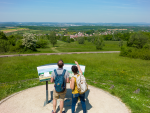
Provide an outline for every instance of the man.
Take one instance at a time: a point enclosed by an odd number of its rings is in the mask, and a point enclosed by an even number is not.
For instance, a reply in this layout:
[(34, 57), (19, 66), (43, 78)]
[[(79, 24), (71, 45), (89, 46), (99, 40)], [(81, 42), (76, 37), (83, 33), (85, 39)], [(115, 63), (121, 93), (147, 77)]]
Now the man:
[[(66, 89), (65, 87), (65, 91), (59, 93), (57, 92), (56, 91), (54, 87), (53, 94), (53, 108), (52, 113), (56, 113), (56, 111), (57, 99), (60, 99), (60, 113), (64, 113), (66, 112), (61, 110), (63, 110), (64, 103), (64, 99), (66, 94)], [(56, 71), (58, 75), (58, 76), (63, 73), (64, 69), (63, 70), (64, 62), (61, 60), (59, 60), (57, 64), (58, 65), (58, 69)], [(64, 77), (65, 78), (65, 82), (68, 83), (69, 83), (69, 72), (66, 70)], [(56, 75), (54, 71), (53, 71), (51, 75), (51, 83), (53, 83), (55, 81)]]

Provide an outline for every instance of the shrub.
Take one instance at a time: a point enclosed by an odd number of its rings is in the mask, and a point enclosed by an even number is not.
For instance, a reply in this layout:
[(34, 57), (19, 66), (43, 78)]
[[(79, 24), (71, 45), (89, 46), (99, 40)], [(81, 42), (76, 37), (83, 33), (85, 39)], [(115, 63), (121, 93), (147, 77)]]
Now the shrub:
[(143, 49), (149, 49), (150, 51), (150, 43), (146, 43), (143, 47)]
[(84, 37), (78, 37), (77, 39), (79, 44), (84, 44)]
[(135, 47), (139, 49), (143, 48), (143, 47), (148, 41), (148, 36), (142, 33), (135, 33), (133, 34), (132, 34), (128, 42), (127, 41), (127, 46), (131, 47)]
[(47, 46), (48, 42), (48, 41), (44, 39), (40, 39), (38, 40), (37, 40), (36, 44), (36, 48), (45, 48)]
[(74, 39), (72, 38), (69, 40), (72, 42), (74, 42)]
[(62, 41), (66, 42), (67, 40), (67, 36), (63, 36), (62, 39)]
[(21, 39), (17, 41), (15, 46), (15, 50), (19, 52), (24, 52), (25, 50), (23, 45), (22, 44), (22, 40)]
[(50, 34), (49, 38), (51, 43), (53, 46), (53, 48), (56, 43), (57, 45), (57, 39), (55, 31), (51, 31)]
[(145, 60), (150, 60), (150, 50), (146, 49), (139, 49), (131, 47), (121, 47), (121, 49), (120, 56), (124, 56), (132, 58), (139, 58)]
[(34, 38), (36, 38), (33, 34), (29, 33), (27, 33), (23, 35), (22, 44), (25, 48), (27, 51), (29, 49), (33, 51), (36, 51), (36, 39)]
[(8, 40), (7, 39), (7, 38), (5, 34), (1, 31), (0, 32), (0, 39)]
[(6, 40), (0, 39), (0, 52), (5, 52), (9, 51), (9, 46), (10, 44), (8, 40)]
[(119, 47), (122, 47), (123, 45), (123, 40), (120, 40), (119, 45)]
[(66, 40), (69, 44), (71, 41), (69, 35)]
[(87, 38), (88, 42), (91, 42), (92, 37), (90, 36), (88, 37)]
[(95, 43), (96, 43), (96, 49), (101, 50), (102, 49), (104, 45), (104, 41), (102, 37), (98, 37)]
[(16, 42), (16, 37), (14, 35), (10, 35), (9, 37), (8, 35), (8, 39), (11, 45), (15, 46)]
[(87, 40), (87, 37), (84, 37), (84, 40)]

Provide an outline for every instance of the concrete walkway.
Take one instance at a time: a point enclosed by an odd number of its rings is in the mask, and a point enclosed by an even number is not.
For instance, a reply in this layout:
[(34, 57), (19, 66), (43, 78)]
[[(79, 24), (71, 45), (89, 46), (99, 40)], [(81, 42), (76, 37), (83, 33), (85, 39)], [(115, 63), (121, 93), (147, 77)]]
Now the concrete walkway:
[(8, 55), (0, 55), (0, 57), (9, 57), (22, 56), (28, 56), (41, 55), (55, 55), (68, 54), (82, 54), (95, 53), (120, 53), (120, 51), (102, 51), (100, 52), (70, 52), (56, 53), (43, 53), (29, 54), (22, 54)]
[[(8, 98), (1, 101), (0, 102), (0, 113), (51, 113), (52, 109), (52, 98), (51, 96), (53, 88), (53, 84), (49, 84), (48, 86), (49, 94), (49, 98), (48, 98), (51, 102), (45, 106), (44, 107), (44, 102), (46, 99), (46, 86), (44, 85), (31, 88), (28, 89), (15, 94), (12, 96), (8, 97)], [(90, 86), (89, 85), (89, 89), (86, 93), (86, 104), (88, 112), (89, 113), (130, 113), (130, 111), (119, 99), (100, 89)], [(71, 89), (69, 88), (69, 84), (67, 84), (67, 92), (64, 104), (64, 108), (66, 112), (67, 113), (71, 113)], [(79, 101), (76, 106), (76, 113), (83, 113), (82, 109), (81, 104)], [(59, 113), (59, 107), (57, 107), (57, 113)], [(59, 99), (58, 102), (59, 104)]]

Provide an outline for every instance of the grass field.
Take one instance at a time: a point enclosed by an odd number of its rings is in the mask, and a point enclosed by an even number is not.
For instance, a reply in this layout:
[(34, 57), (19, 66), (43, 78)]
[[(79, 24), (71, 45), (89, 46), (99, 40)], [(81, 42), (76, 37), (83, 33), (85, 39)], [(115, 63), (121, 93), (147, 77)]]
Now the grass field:
[(15, 27), (17, 28), (13, 27), (15, 28), (11, 28), (7, 29), (9, 28), (1, 30), (2, 31), (5, 33), (13, 32), (25, 30), (29, 30), (26, 28), (21, 28)]
[[(81, 52), (96, 51), (120, 51), (119, 42), (120, 41), (105, 41), (105, 45), (102, 50), (97, 50), (95, 45), (92, 43), (87, 41), (86, 40), (84, 44), (78, 44), (78, 42), (77, 41), (69, 43), (61, 41), (58, 41), (56, 45), (54, 46), (56, 47), (52, 47), (51, 43), (50, 45), (49, 43), (48, 48), (42, 48), (38, 49), (37, 48), (38, 52), (42, 53), (51, 52), (58, 52), (56, 53), (61, 52)], [(124, 46), (126, 43), (126, 41), (124, 41)]]
[[(35, 52), (31, 52), (34, 53), (53, 53), (68, 52), (87, 52), (102, 51), (120, 51), (119, 43), (121, 42), (117, 41), (105, 41), (105, 45), (102, 50), (97, 50), (95, 45), (92, 43), (87, 41), (86, 40), (84, 44), (78, 44), (78, 42), (77, 41), (69, 43), (61, 41), (58, 40), (56, 46), (55, 44), (54, 48), (50, 42), (49, 43), (46, 48), (37, 48), (37, 51)], [(6, 53), (0, 53), (2, 55), (17, 54), (26, 54), (30, 52), (19, 53), (13, 52), (8, 52)], [(126, 45), (126, 41), (124, 41), (124, 45)]]
[[(38, 75), (36, 67), (42, 65), (50, 63), (56, 63), (59, 59), (63, 59), (65, 63), (74, 63), (74, 60), (76, 60), (81, 64), (85, 65), (86, 66), (85, 73), (85, 77), (87, 78), (88, 84), (95, 86), (109, 92), (110, 93), (118, 97), (131, 109), (133, 113), (149, 113), (150, 109), (150, 61), (147, 61), (139, 59), (133, 59), (124, 57), (120, 57), (119, 54), (111, 53), (112, 54), (108, 53), (109, 54), (73, 54), (65, 55), (37, 56), (30, 56), (14, 57), (10, 57), (0, 58), (1, 65), (0, 66), (0, 100), (13, 93), (24, 89), (38, 85), (45, 84), (44, 82), (40, 83), (38, 79)], [(140, 92), (137, 94), (132, 92), (140, 88)], [(112, 89), (110, 89), (110, 88), (112, 85), (116, 86)]]

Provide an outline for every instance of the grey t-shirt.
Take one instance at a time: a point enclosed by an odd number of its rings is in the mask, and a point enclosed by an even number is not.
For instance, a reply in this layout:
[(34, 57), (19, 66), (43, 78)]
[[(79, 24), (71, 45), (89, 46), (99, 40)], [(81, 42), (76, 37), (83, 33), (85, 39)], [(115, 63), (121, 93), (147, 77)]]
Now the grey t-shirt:
[[(59, 69), (61, 68), (57, 69), (56, 70), (58, 75), (63, 73), (64, 68), (63, 70), (63, 68)], [(69, 72), (66, 70), (64, 77), (65, 79), (69, 78)], [(54, 81), (56, 76), (54, 70), (51, 75), (51, 77), (55, 78), (54, 79)]]

